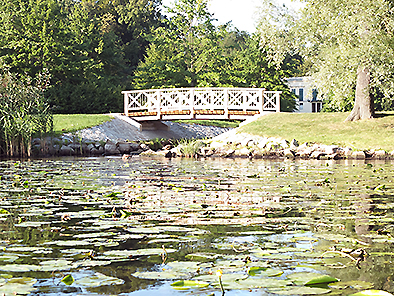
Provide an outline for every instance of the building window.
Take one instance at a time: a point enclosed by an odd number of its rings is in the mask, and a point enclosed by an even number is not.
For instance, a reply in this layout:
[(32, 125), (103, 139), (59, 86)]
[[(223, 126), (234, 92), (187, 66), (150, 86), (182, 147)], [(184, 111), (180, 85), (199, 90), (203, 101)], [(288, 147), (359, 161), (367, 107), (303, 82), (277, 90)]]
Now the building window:
[(317, 90), (315, 89), (313, 89), (312, 94), (312, 100), (315, 101), (317, 100)]
[(299, 101), (303, 101), (304, 97), (304, 91), (301, 87), (299, 90), (299, 94), (298, 98), (299, 96)]
[(303, 110), (303, 103), (300, 103), (299, 106), (299, 110)]
[(316, 103), (312, 103), (312, 113), (315, 113), (316, 111)]

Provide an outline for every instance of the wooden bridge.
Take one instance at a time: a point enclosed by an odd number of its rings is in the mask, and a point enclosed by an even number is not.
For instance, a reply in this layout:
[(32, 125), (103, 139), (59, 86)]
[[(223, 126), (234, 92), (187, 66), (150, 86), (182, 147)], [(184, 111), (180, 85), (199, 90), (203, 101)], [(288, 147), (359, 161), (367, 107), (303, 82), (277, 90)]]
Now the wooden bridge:
[(265, 111), (280, 112), (280, 91), (266, 91), (260, 88), (174, 88), (172, 89), (157, 89), (143, 90), (123, 91), (124, 97), (124, 114), (138, 121), (168, 120), (191, 119), (246, 119), (253, 115), (260, 114)]

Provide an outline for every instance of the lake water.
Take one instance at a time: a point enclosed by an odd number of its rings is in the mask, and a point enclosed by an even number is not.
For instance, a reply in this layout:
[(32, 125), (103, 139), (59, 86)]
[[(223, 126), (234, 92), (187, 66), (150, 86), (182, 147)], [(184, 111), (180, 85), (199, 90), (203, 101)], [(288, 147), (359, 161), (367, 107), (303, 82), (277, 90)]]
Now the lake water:
[(277, 161), (234, 159), (208, 159), (204, 160), (133, 158), (126, 161), (115, 158), (70, 158), (24, 161), (0, 161), (0, 217), (1, 223), (0, 246), (0, 295), (28, 295), (212, 295), (245, 295), (348, 295), (364, 290), (377, 289), (393, 293), (394, 227), (394, 168), (392, 162), (328, 161)]

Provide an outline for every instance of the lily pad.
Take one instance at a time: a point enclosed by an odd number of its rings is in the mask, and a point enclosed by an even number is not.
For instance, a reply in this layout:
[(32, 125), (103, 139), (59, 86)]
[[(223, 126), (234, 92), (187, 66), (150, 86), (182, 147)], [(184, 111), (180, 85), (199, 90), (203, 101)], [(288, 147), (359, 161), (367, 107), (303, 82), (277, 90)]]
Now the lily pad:
[(72, 275), (69, 274), (62, 278), (61, 282), (62, 282), (67, 285), (71, 285), (74, 281), (74, 277), (73, 279)]
[(390, 293), (385, 291), (379, 290), (365, 290), (349, 295), (350, 296), (392, 296), (394, 295)]
[(42, 267), (37, 265), (19, 264), (7, 264), (9, 265), (4, 265), (0, 266), (0, 271), (13, 272), (24, 272), (35, 271), (39, 271), (43, 268)]
[(187, 290), (193, 288), (201, 288), (209, 286), (209, 284), (210, 283), (201, 281), (185, 280), (181, 280), (171, 284), (171, 285), (174, 289), (181, 290)]
[(252, 276), (260, 276), (273, 277), (282, 275), (284, 273), (282, 270), (269, 268), (263, 267), (250, 267), (248, 271), (248, 274)]
[(75, 284), (87, 287), (97, 287), (111, 285), (120, 285), (124, 283), (124, 280), (118, 278), (107, 276), (103, 274), (97, 272), (92, 275), (81, 278), (82, 279), (75, 280)]
[(20, 295), (26, 295), (38, 289), (32, 287), (37, 281), (37, 279), (26, 277), (23, 278), (13, 278), (7, 281), (5, 284), (1, 285), (0, 289), (2, 294), (2, 295), (9, 296), (15, 296), (15, 292), (17, 292), (19, 296)]
[(354, 280), (356, 281), (338, 282), (330, 283), (329, 286), (330, 288), (339, 289), (344, 289), (349, 287), (355, 289), (368, 289), (373, 288), (374, 285), (371, 282), (359, 281)]
[(191, 276), (188, 273), (174, 272), (170, 270), (166, 270), (158, 272), (154, 271), (146, 272), (136, 272), (132, 275), (135, 277), (145, 279), (165, 280), (172, 279), (186, 279)]
[(238, 284), (244, 289), (265, 288), (275, 288), (284, 287), (292, 284), (292, 282), (288, 280), (283, 280), (271, 278), (254, 278), (249, 277), (249, 278), (242, 280), (238, 281)]
[(281, 290), (277, 289), (273, 290), (274, 289), (268, 291), (275, 294), (284, 295), (318, 295), (330, 293), (332, 291), (329, 289), (310, 287), (290, 287), (292, 288), (285, 287), (287, 288)]
[(332, 277), (328, 275), (324, 275), (316, 273), (300, 272), (299, 273), (295, 273), (287, 275), (287, 278), (294, 282), (297, 285), (310, 285), (325, 284), (340, 281), (336, 278)]

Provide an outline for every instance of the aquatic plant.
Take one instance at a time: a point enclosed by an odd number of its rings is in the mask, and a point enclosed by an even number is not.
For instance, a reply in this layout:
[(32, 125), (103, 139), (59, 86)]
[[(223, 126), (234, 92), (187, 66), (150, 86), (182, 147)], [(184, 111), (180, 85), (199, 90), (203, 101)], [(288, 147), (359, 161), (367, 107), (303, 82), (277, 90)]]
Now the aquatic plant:
[(30, 156), (31, 144), (31, 139), (33, 134), (37, 133), (42, 136), (44, 134), (52, 130), (53, 120), (49, 105), (44, 97), (44, 91), (49, 83), (48, 75), (44, 73), (40, 74), (34, 79), (19, 76), (8, 72), (3, 68), (0, 74), (0, 153), (11, 157), (18, 156)]
[(184, 139), (179, 142), (180, 151), (184, 157), (193, 157), (197, 156), (200, 150), (204, 145), (204, 144), (201, 140), (191, 139)]

